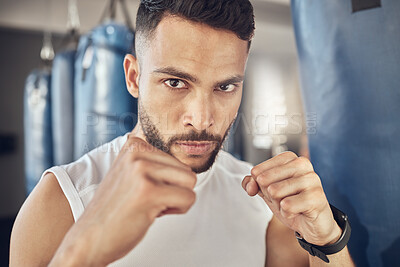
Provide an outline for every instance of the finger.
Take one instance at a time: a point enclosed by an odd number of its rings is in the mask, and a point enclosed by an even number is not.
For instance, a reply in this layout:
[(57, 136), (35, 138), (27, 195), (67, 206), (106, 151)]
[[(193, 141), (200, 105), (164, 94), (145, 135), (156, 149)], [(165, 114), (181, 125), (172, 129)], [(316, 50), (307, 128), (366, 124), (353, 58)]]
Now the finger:
[(197, 181), (197, 177), (195, 173), (190, 170), (179, 168), (175, 166), (167, 165), (161, 163), (157, 163), (145, 161), (141, 167), (143, 172), (150, 178), (163, 183), (184, 187), (192, 190), (195, 186)]
[(168, 208), (165, 210), (160, 212), (157, 216), (157, 217), (161, 217), (165, 215), (172, 214), (182, 214), (179, 212), (181, 211), (175, 208)]
[(127, 152), (131, 152), (135, 150), (135, 149), (142, 150), (149, 150), (148, 148), (149, 144), (144, 140), (131, 134), (127, 134), (127, 139), (121, 149), (120, 154), (126, 153)]
[(299, 214), (303, 214), (311, 218), (316, 216), (326, 203), (326, 198), (323, 192), (322, 188), (311, 188), (313, 189), (305, 190), (298, 194), (289, 196), (284, 198), (280, 201), (279, 206), (282, 215), (288, 218), (295, 216)]
[(167, 212), (168, 215), (172, 213), (177, 214), (182, 214), (187, 212), (194, 203), (196, 199), (196, 196), (193, 190), (188, 189), (171, 185), (165, 185), (165, 184), (157, 187), (157, 193), (159, 197), (155, 202), (160, 206), (164, 207), (160, 212)]
[(268, 194), (267, 188), (272, 184), (292, 177), (297, 176), (303, 175), (309, 173), (313, 170), (312, 164), (307, 159), (302, 157), (299, 157), (285, 164), (274, 167), (270, 169), (266, 170), (255, 177), (255, 179), (264, 194)]
[(266, 189), (271, 200), (273, 201), (280, 202), (284, 198), (293, 195), (295, 195), (307, 189), (321, 186), (320, 180), (317, 174), (313, 172), (304, 175), (299, 177), (295, 177), (286, 179), (270, 184)]
[(147, 143), (142, 139), (132, 136), (130, 138), (128, 134), (128, 139), (122, 148), (117, 158), (126, 156), (129, 153), (132, 160), (144, 159), (156, 162), (167, 165), (170, 165), (189, 170), (191, 170), (191, 168), (174, 157), (158, 149)]
[(293, 152), (287, 151), (289, 152), (284, 152), (254, 167), (251, 171), (252, 176), (255, 177), (262, 173), (263, 172), (274, 167), (282, 165), (287, 163), (297, 158), (297, 155)]
[(242, 186), (248, 194), (250, 196), (254, 196), (259, 192), (259, 188), (258, 185), (254, 179), (250, 176), (246, 176), (243, 180), (242, 182)]
[(115, 164), (121, 160), (123, 158), (129, 153), (135, 152), (135, 149), (139, 147), (140, 146), (145, 147), (147, 143), (144, 140), (134, 136), (134, 135), (130, 133), (130, 134), (127, 135), (127, 139), (121, 148), (115, 160), (114, 159), (114, 164)]
[(246, 186), (247, 184), (250, 180), (251, 176), (249, 175), (248, 175), (243, 178), (245, 179), (243, 179), (241, 184), (243, 189), (246, 190)]

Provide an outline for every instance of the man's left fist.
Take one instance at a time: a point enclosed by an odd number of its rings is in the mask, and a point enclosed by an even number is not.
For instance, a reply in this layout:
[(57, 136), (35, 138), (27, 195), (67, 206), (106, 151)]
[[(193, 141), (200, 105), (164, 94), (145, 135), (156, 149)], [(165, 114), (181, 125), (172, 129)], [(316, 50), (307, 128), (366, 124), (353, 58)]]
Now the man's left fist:
[(254, 167), (251, 172), (251, 175), (245, 177), (242, 182), (242, 186), (250, 196), (258, 195), (263, 198), (274, 214), (280, 221), (288, 227), (297, 232), (308, 242), (313, 244), (322, 246), (334, 243), (338, 240), (341, 234), (341, 230), (334, 219), (319, 177), (314, 171), (313, 166), (307, 158), (299, 157), (294, 152), (284, 152)]

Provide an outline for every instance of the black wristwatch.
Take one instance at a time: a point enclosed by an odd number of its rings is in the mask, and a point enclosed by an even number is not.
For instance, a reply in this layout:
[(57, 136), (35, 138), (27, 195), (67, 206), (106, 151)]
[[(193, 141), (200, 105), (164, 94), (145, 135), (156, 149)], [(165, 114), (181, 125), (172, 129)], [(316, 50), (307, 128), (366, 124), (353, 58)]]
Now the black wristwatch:
[(347, 215), (332, 205), (330, 205), (334, 218), (337, 223), (342, 230), (342, 234), (338, 240), (333, 244), (325, 246), (320, 246), (309, 243), (301, 237), (299, 233), (296, 232), (296, 237), (300, 245), (313, 256), (317, 256), (318, 257), (325, 262), (329, 263), (328, 255), (334, 254), (342, 250), (347, 244), (350, 238), (351, 232), (351, 228), (348, 219)]

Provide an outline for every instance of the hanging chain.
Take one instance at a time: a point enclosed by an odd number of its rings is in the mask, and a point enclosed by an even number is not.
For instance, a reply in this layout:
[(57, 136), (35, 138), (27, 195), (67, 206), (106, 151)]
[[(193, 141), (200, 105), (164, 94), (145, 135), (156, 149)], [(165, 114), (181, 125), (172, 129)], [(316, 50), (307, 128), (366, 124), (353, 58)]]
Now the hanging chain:
[(80, 27), (80, 22), (77, 4), (77, 0), (69, 0), (68, 5), (68, 14), (67, 29), (69, 30), (73, 30), (78, 31), (78, 30)]

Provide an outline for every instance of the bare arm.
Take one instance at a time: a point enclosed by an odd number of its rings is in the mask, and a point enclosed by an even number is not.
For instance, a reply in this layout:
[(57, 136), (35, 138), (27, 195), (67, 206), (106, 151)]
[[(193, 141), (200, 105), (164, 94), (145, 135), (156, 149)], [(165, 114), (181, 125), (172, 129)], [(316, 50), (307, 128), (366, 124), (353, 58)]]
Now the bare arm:
[(10, 249), (10, 266), (47, 266), (66, 233), (74, 222), (72, 213), (69, 204), (58, 183), (55, 176), (51, 173), (47, 173), (32, 192), (23, 205), (17, 217), (12, 230)]
[(22, 207), (16, 220), (13, 230), (11, 240), (10, 266), (106, 266), (130, 252), (141, 240), (150, 226), (156, 218), (168, 214), (179, 214), (186, 213), (195, 201), (195, 193), (193, 189), (196, 182), (196, 175), (190, 168), (171, 156), (157, 149), (138, 138), (130, 137), (127, 141), (105, 177), (99, 185), (93, 198), (80, 218), (75, 224), (69, 204), (60, 187), (54, 175), (48, 174), (43, 178)]
[(280, 266), (281, 267), (302, 267), (309, 266), (308, 259), (308, 253), (300, 247), (296, 239), (293, 231), (284, 225), (274, 216), (273, 217), (269, 224), (267, 229), (266, 240), (266, 259), (265, 266), (268, 267)]
[[(267, 249), (271, 249), (274, 253), (271, 257), (275, 256), (282, 260), (279, 262), (272, 259), (266, 259), (273, 261), (269, 266), (282, 265), (293, 261), (292, 257), (298, 257), (298, 248), (294, 247), (296, 241), (293, 235), (294, 231), (298, 233), (308, 242), (319, 246), (324, 246), (335, 243), (341, 236), (342, 231), (335, 220), (325, 194), (319, 177), (314, 171), (312, 164), (308, 159), (298, 156), (292, 152), (284, 152), (254, 167), (251, 171), (251, 175), (245, 177), (242, 182), (242, 186), (250, 196), (260, 195), (274, 214), (275, 218), (279, 219), (281, 225), (274, 222), (271, 223), (271, 228), (267, 231), (272, 236), (267, 238)], [(327, 265), (321, 260), (309, 255), (309, 264), (313, 266), (354, 266), (347, 249), (345, 249), (329, 257), (331, 263)], [(290, 263), (289, 266), (304, 266), (304, 261)], [(274, 248), (277, 245), (281, 250)]]
[(314, 257), (308, 254), (305, 250), (301, 248), (295, 237), (294, 232), (283, 224), (274, 216), (268, 226), (266, 238), (267, 255), (265, 265), (267, 267), (272, 267), (276, 266), (283, 267), (302, 267), (309, 266), (313, 267), (334, 266), (355, 266), (346, 247), (341, 251), (335, 254), (328, 256), (330, 263), (326, 263), (317, 257)]
[(310, 262), (310, 266), (313, 267), (319, 267), (340, 266), (355, 266), (355, 265), (349, 253), (347, 246), (344, 249), (339, 252), (335, 254), (329, 255), (327, 256), (330, 262), (331, 263), (326, 263), (318, 258), (317, 257), (313, 257), (309, 255)]

